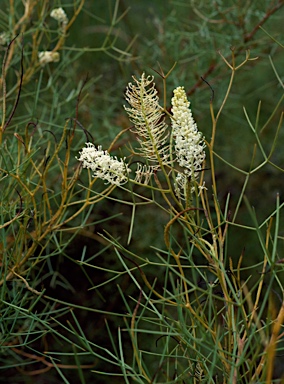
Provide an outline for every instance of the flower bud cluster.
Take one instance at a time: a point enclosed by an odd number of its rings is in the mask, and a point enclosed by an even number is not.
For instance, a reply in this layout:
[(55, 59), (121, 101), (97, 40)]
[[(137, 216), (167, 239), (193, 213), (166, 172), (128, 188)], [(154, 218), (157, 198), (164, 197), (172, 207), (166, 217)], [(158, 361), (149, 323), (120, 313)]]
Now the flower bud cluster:
[(67, 25), (68, 23), (68, 18), (63, 8), (59, 7), (61, 8), (56, 8), (51, 11), (50, 16), (56, 20), (60, 23)]
[(60, 59), (60, 55), (58, 52), (48, 51), (40, 51), (42, 52), (38, 52), (38, 56), (40, 65), (43, 66), (49, 63), (54, 62), (58, 62)]

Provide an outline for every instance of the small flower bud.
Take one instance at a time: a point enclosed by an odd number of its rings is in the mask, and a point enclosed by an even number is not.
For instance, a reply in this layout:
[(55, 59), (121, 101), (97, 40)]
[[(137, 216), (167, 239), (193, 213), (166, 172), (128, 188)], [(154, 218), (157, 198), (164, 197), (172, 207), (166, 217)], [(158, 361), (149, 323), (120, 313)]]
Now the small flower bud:
[(39, 63), (43, 66), (47, 64), (48, 63), (53, 62), (57, 62), (60, 60), (60, 56), (58, 52), (46, 51), (41, 51), (43, 52), (38, 52)]
[(56, 20), (60, 23), (64, 24), (65, 26), (68, 22), (68, 18), (64, 10), (60, 7), (61, 8), (56, 8), (51, 11), (50, 16)]

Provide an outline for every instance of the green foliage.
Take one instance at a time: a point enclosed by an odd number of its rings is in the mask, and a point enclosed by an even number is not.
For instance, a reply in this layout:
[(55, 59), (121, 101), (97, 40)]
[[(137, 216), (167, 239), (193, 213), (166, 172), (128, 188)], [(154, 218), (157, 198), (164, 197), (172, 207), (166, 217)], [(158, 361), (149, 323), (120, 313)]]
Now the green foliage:
[[(283, 187), (283, 75), (283, 42), (280, 34), (283, 15), (283, 1), (189, 1), (124, 2), (60, 1), (52, 8), (49, 1), (14, 1), (5, 1), (0, 12), (1, 75), (0, 191), (0, 377), (11, 383), (31, 383), (41, 379), (48, 383), (108, 382), (121, 383), (279, 383), (283, 381), (282, 367), (284, 310), (283, 291), (283, 199), (280, 192)], [(175, 144), (177, 133), (171, 130), (175, 120), (170, 103), (173, 90), (184, 85), (187, 96), (191, 98), (193, 115), (206, 143), (206, 159), (197, 171), (180, 162)], [(77, 158), (86, 142), (101, 145), (132, 169), (127, 182), (117, 188), (92, 175), (94, 171), (83, 169)], [(122, 95), (133, 74), (137, 80), (143, 72), (155, 74), (155, 82), (148, 93), (138, 82), (135, 99), (127, 94), (131, 109), (122, 110)], [(55, 19), (51, 15), (52, 9), (63, 7), (67, 19)], [(180, 174), (187, 176), (183, 193), (177, 193), (177, 181)], [(141, 175), (134, 177), (139, 163)]]

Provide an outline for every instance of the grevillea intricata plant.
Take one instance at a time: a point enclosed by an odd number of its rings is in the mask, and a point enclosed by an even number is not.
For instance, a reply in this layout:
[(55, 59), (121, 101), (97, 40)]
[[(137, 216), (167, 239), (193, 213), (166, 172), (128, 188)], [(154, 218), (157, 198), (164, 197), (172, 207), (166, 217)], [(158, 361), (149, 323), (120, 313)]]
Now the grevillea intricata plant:
[[(269, 300), (263, 289), (266, 268), (272, 260), (269, 251), (272, 225), (267, 228), (266, 240), (260, 239), (264, 252), (263, 269), (255, 289), (255, 300), (241, 274), (242, 254), (237, 261), (237, 267), (227, 248), (228, 234), (233, 230), (242, 195), (232, 219), (228, 200), (224, 210), (220, 207), (215, 172), (215, 158), (218, 154), (214, 147), (218, 122), (229, 95), (236, 72), (252, 59), (247, 50), (245, 60), (237, 65), (233, 49), (231, 63), (220, 54), (231, 72), (231, 78), (228, 89), (216, 114), (213, 105), (213, 88), (210, 106), (212, 129), (210, 141), (206, 141), (194, 120), (184, 87), (179, 86), (174, 89), (170, 108), (164, 95), (163, 105), (159, 102), (159, 93), (152, 76), (147, 76), (143, 73), (140, 79), (133, 77), (133, 82), (127, 85), (126, 98), (129, 105), (124, 107), (132, 124), (130, 129), (138, 141), (138, 145), (130, 147), (130, 156), (119, 158), (109, 155), (113, 145), (106, 151), (88, 142), (78, 158), (84, 168), (90, 169), (94, 178), (99, 178), (113, 187), (119, 186), (130, 193), (133, 198), (133, 213), (137, 204), (136, 197), (146, 204), (153, 204), (168, 215), (168, 221), (164, 226), (161, 219), (165, 248), (154, 247), (156, 256), (136, 252), (130, 244), (134, 213), (132, 217), (127, 246), (109, 234), (102, 236), (113, 245), (118, 257), (133, 283), (140, 291), (133, 310), (127, 302), (128, 321), (126, 326), (131, 338), (137, 382), (162, 382), (158, 377), (161, 369), (161, 377), (174, 360), (174, 373), (167, 372), (167, 382), (200, 382), (245, 383), (260, 382), (271, 383), (278, 340), (284, 336), (280, 332), (284, 317), (284, 304), (279, 309), (272, 327), (260, 319)], [(143, 344), (148, 328), (157, 338), (154, 350), (147, 351)], [(156, 367), (152, 373), (147, 362), (147, 352), (160, 360), (150, 364)], [(159, 356), (155, 347), (160, 339), (164, 340), (165, 347)], [(163, 92), (166, 96), (166, 75), (160, 72), (163, 82)], [(210, 179), (205, 188), (204, 173), (210, 169)], [(254, 215), (250, 209), (252, 217), (256, 224), (255, 230), (261, 238), (260, 229)], [(155, 273), (155, 279), (147, 271), (147, 267)], [(137, 190), (130, 185), (145, 186)], [(247, 179), (258, 167), (247, 173)], [(252, 345), (254, 349), (252, 358), (249, 351)], [(142, 195), (146, 188), (152, 193)], [(265, 158), (264, 164), (270, 160), (270, 155)], [(263, 353), (255, 346), (262, 345)], [(159, 280), (159, 269), (164, 276)], [(278, 202), (276, 218), (280, 211)], [(117, 142), (123, 130), (113, 142)], [(274, 255), (277, 247), (273, 245)]]

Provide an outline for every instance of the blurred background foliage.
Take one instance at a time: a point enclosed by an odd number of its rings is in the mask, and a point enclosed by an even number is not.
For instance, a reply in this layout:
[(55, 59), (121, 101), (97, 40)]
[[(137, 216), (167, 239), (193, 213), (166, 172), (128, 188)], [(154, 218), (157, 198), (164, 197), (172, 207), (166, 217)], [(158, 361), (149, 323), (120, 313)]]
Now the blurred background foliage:
[[(119, 132), (130, 125), (123, 108), (125, 87), (133, 75), (154, 74), (162, 96), (162, 82), (155, 72), (162, 68), (165, 73), (177, 63), (167, 82), (167, 99), (169, 103), (174, 87), (184, 85), (192, 104), (193, 114), (199, 128), (209, 142), (212, 126), (209, 105), (214, 89), (214, 109), (218, 109), (227, 90), (230, 74), (220, 55), (230, 61), (232, 48), (235, 52), (237, 62), (241, 63), (245, 58), (247, 49), (255, 60), (249, 62), (238, 72), (228, 101), (218, 124), (215, 151), (228, 162), (247, 171), (250, 167), (255, 140), (244, 114), (244, 106), (253, 122), (256, 118), (258, 106), (261, 100), (259, 119), (260, 128), (266, 122), (283, 95), (283, 91), (273, 69), (273, 65), (283, 80), (284, 55), (282, 47), (267, 34), (283, 43), (283, 1), (259, 0), (176, 1), (86, 0), (60, 49), (61, 61), (36, 69), (29, 80), (22, 85), (20, 100), (10, 125), (6, 130), (4, 144), (10, 146), (15, 132), (22, 136), (28, 123), (37, 121), (40, 130), (49, 129), (57, 140), (68, 117), (76, 118), (84, 130), (77, 127), (71, 153), (70, 166), (77, 167), (76, 156), (86, 140), (84, 129), (92, 135), (95, 144), (107, 147)], [(122, 189), (115, 189), (112, 197), (94, 206), (87, 216), (88, 227), (64, 234), (66, 245), (58, 255), (55, 241), (46, 249), (46, 261), (30, 273), (29, 277), (42, 283), (48, 295), (60, 300), (105, 311), (105, 315), (80, 310), (79, 321), (86, 335), (98, 345), (109, 347), (109, 341), (105, 331), (105, 317), (114, 331), (119, 326), (123, 326), (122, 318), (108, 314), (114, 312), (124, 315), (126, 309), (115, 285), (119, 284), (125, 295), (131, 295), (136, 289), (124, 272), (111, 283), (105, 284), (113, 275), (105, 269), (121, 270), (121, 266), (111, 248), (98, 234), (105, 230), (126, 245), (131, 219), (131, 207), (117, 202), (130, 199)], [(150, 206), (137, 209), (130, 247), (138, 254), (152, 258), (156, 252), (151, 247), (163, 248), (163, 228), (169, 217), (158, 214)], [(283, 191), (284, 179), (276, 169), (267, 165), (250, 178), (246, 193), (248, 200), (256, 209), (260, 222), (274, 210), (276, 193)], [(53, 49), (58, 40), (56, 22), (41, 18), (40, 8), (35, 0), (35, 7), (26, 30), (17, 39), (19, 52), (22, 38), (24, 74), (33, 60), (31, 47), (34, 30), (44, 32), (38, 50)], [(216, 168), (220, 204), (223, 208), (230, 193), (230, 208), (233, 213), (244, 182), (244, 176), (217, 159)], [(237, 259), (244, 251), (244, 266), (260, 263), (260, 248), (253, 233), (237, 228), (230, 235), (228, 255)], [(27, 367), (7, 369), (4, 381), (14, 383), (47, 383), (64, 382), (55, 369), (33, 376), (32, 371), (43, 369), (40, 360), (29, 366), (29, 358), (25, 356)], [(7, 89), (7, 104), (13, 105), (17, 91), (16, 84), (20, 69), (21, 55), (17, 54), (6, 77)], [(70, 348), (55, 337), (36, 339), (30, 346), (31, 350), (66, 350)], [(268, 152), (275, 133), (283, 103), (260, 135), (264, 146)], [(0, 28), (4, 31), (10, 30), (10, 38), (14, 37), (11, 29), (12, 21), (9, 15), (9, 2), (4, 0), (0, 12)], [(61, 0), (46, 4), (46, 15), (52, 8), (62, 6), (70, 16), (80, 2)], [(121, 147), (129, 141), (135, 143), (132, 133), (127, 133), (115, 143), (113, 154), (129, 156)], [(272, 161), (283, 168), (284, 154), (281, 146), (284, 141), (282, 129)], [(109, 378), (86, 371), (85, 382), (109, 383)], [(242, 202), (237, 221), (243, 224), (251, 222), (246, 207)], [(73, 371), (62, 368), (67, 382), (77, 383), (79, 379)], [(12, 365), (21, 358), (14, 352), (8, 356), (4, 354), (1, 361)], [(22, 17), (25, 2), (14, 1), (15, 17)], [(72, 322), (71, 313), (67, 310), (59, 315), (61, 323)], [(95, 370), (116, 370), (111, 366), (104, 368), (105, 362), (95, 361)], [(93, 266), (81, 268), (75, 261), (82, 258)], [(57, 190), (57, 177), (55, 168), (53, 177), (48, 182)], [(44, 301), (39, 303), (37, 311), (44, 318)], [(1, 45), (1, 59), (3, 63), (7, 46)], [(55, 302), (50, 310), (56, 316), (59, 310)], [(70, 226), (80, 226), (80, 215)], [(82, 173), (79, 180), (83, 185), (87, 177)], [(122, 378), (111, 378), (114, 383), (124, 382)], [(44, 144), (37, 152), (44, 157)], [(164, 271), (147, 271), (154, 276)], [(261, 156), (257, 153), (255, 163), (260, 162)], [(26, 295), (25, 288), (21, 286), (21, 294)], [(66, 354), (62, 359), (71, 364)], [(35, 135), (38, 146), (41, 139)], [(0, 371), (0, 382), (4, 377)], [(4, 199), (8, 205), (9, 196)]]

